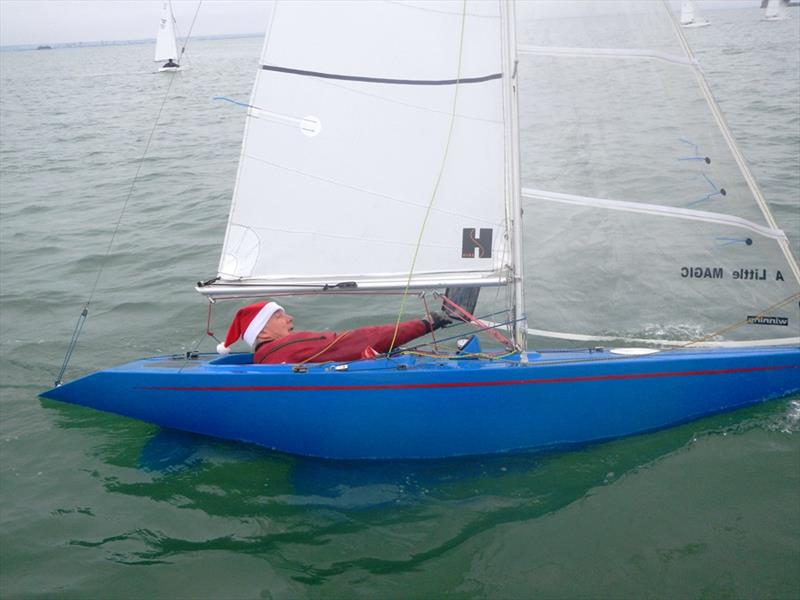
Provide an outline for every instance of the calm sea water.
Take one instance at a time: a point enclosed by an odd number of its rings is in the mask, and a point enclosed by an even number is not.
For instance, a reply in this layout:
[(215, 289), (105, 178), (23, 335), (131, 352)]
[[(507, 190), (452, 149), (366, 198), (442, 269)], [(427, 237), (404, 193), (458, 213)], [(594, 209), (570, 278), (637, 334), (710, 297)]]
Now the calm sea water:
[[(654, 433), (562, 453), (403, 463), (341, 463), (290, 457), (255, 447), (166, 431), (140, 422), (37, 398), (53, 382), (79, 312), (92, 287), (171, 76), (153, 73), (150, 46), (132, 46), (0, 53), (0, 379), (0, 494), (0, 594), (5, 597), (139, 598), (143, 597), (286, 598), (322, 597), (655, 598), (798, 598), (800, 587), (800, 396)], [(203, 338), (206, 305), (191, 286), (215, 272), (245, 120), (243, 111), (211, 99), (218, 95), (248, 99), (261, 39), (192, 42), (192, 68), (176, 77), (98, 287), (91, 313), (66, 377), (140, 357), (194, 348)], [(712, 28), (688, 32), (718, 98), (779, 220), (797, 248), (800, 231), (800, 30), (795, 22), (760, 24), (756, 10), (710, 13)], [(392, 318), (385, 305), (341, 302), (323, 312), (312, 302), (298, 301), (294, 313), (308, 327), (345, 328), (366, 318)], [(223, 332), (232, 307), (215, 316), (215, 327)]]

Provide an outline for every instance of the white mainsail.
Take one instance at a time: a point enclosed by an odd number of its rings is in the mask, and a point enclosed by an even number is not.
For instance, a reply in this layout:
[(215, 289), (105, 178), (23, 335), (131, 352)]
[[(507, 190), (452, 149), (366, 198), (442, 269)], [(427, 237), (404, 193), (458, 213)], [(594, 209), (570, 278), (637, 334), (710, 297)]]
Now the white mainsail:
[[(418, 245), (410, 288), (454, 285), (495, 285), (507, 282), (510, 257), (506, 220), (505, 125), (501, 15), (499, 2), (275, 2), (251, 100), (233, 202), (219, 268), (220, 285), (239, 284), (249, 290), (317, 289), (342, 283), (365, 290), (405, 288)], [(219, 284), (203, 291), (216, 294)]]
[(170, 2), (166, 1), (162, 3), (162, 11), (157, 34), (154, 61), (175, 60), (179, 58), (175, 35), (174, 20)]
[(685, 341), (711, 336), (711, 342), (798, 339), (800, 272), (787, 238), (777, 225), (730, 134), (666, 2), (585, 2), (539, 2), (527, 4), (521, 64), (520, 118), (525, 206), (527, 299), (531, 325), (541, 335), (586, 340), (619, 338)]

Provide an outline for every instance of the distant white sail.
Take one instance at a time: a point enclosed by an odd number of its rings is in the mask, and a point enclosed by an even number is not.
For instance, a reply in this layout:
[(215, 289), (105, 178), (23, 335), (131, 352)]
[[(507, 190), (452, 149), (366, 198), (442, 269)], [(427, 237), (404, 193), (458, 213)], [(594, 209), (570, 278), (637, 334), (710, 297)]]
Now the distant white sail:
[(166, 1), (162, 3), (162, 12), (157, 34), (154, 61), (175, 60), (179, 58), (175, 36), (174, 19), (170, 2)]
[(683, 0), (681, 7), (681, 15), (680, 20), (682, 25), (690, 24), (690, 23), (694, 22), (695, 17), (694, 4), (689, 0)]
[(680, 21), (682, 26), (687, 28), (696, 27), (701, 27), (710, 25), (710, 22), (699, 14), (696, 4), (693, 0), (683, 0), (681, 7), (681, 12)]
[(765, 9), (765, 12), (762, 20), (769, 21), (778, 21), (790, 19), (781, 0), (769, 0)]

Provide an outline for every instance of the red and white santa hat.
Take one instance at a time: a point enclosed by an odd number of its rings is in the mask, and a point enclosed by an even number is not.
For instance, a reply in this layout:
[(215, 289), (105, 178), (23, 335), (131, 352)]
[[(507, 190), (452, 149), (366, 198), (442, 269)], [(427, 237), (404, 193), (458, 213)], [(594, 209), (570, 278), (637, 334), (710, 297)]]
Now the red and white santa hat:
[(226, 354), (230, 352), (229, 348), (241, 337), (253, 349), (257, 338), (264, 327), (275, 313), (284, 308), (274, 302), (260, 302), (240, 308), (235, 315), (228, 331), (225, 341), (218, 344), (216, 349), (219, 354)]

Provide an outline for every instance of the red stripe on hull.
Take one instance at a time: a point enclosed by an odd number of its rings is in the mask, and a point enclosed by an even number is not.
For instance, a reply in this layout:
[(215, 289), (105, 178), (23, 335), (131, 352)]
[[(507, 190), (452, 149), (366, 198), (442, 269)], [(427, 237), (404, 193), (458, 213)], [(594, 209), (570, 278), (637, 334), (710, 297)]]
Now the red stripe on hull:
[(606, 375), (537, 379), (467, 382), (440, 383), (400, 384), (350, 385), (292, 386), (147, 386), (142, 389), (178, 391), (246, 392), (259, 391), (348, 391), (371, 390), (422, 389), (523, 385), (550, 384), (599, 381), (643, 379), (734, 374), (800, 368), (800, 365), (783, 365), (776, 366), (671, 372), (642, 373), (618, 375)]

